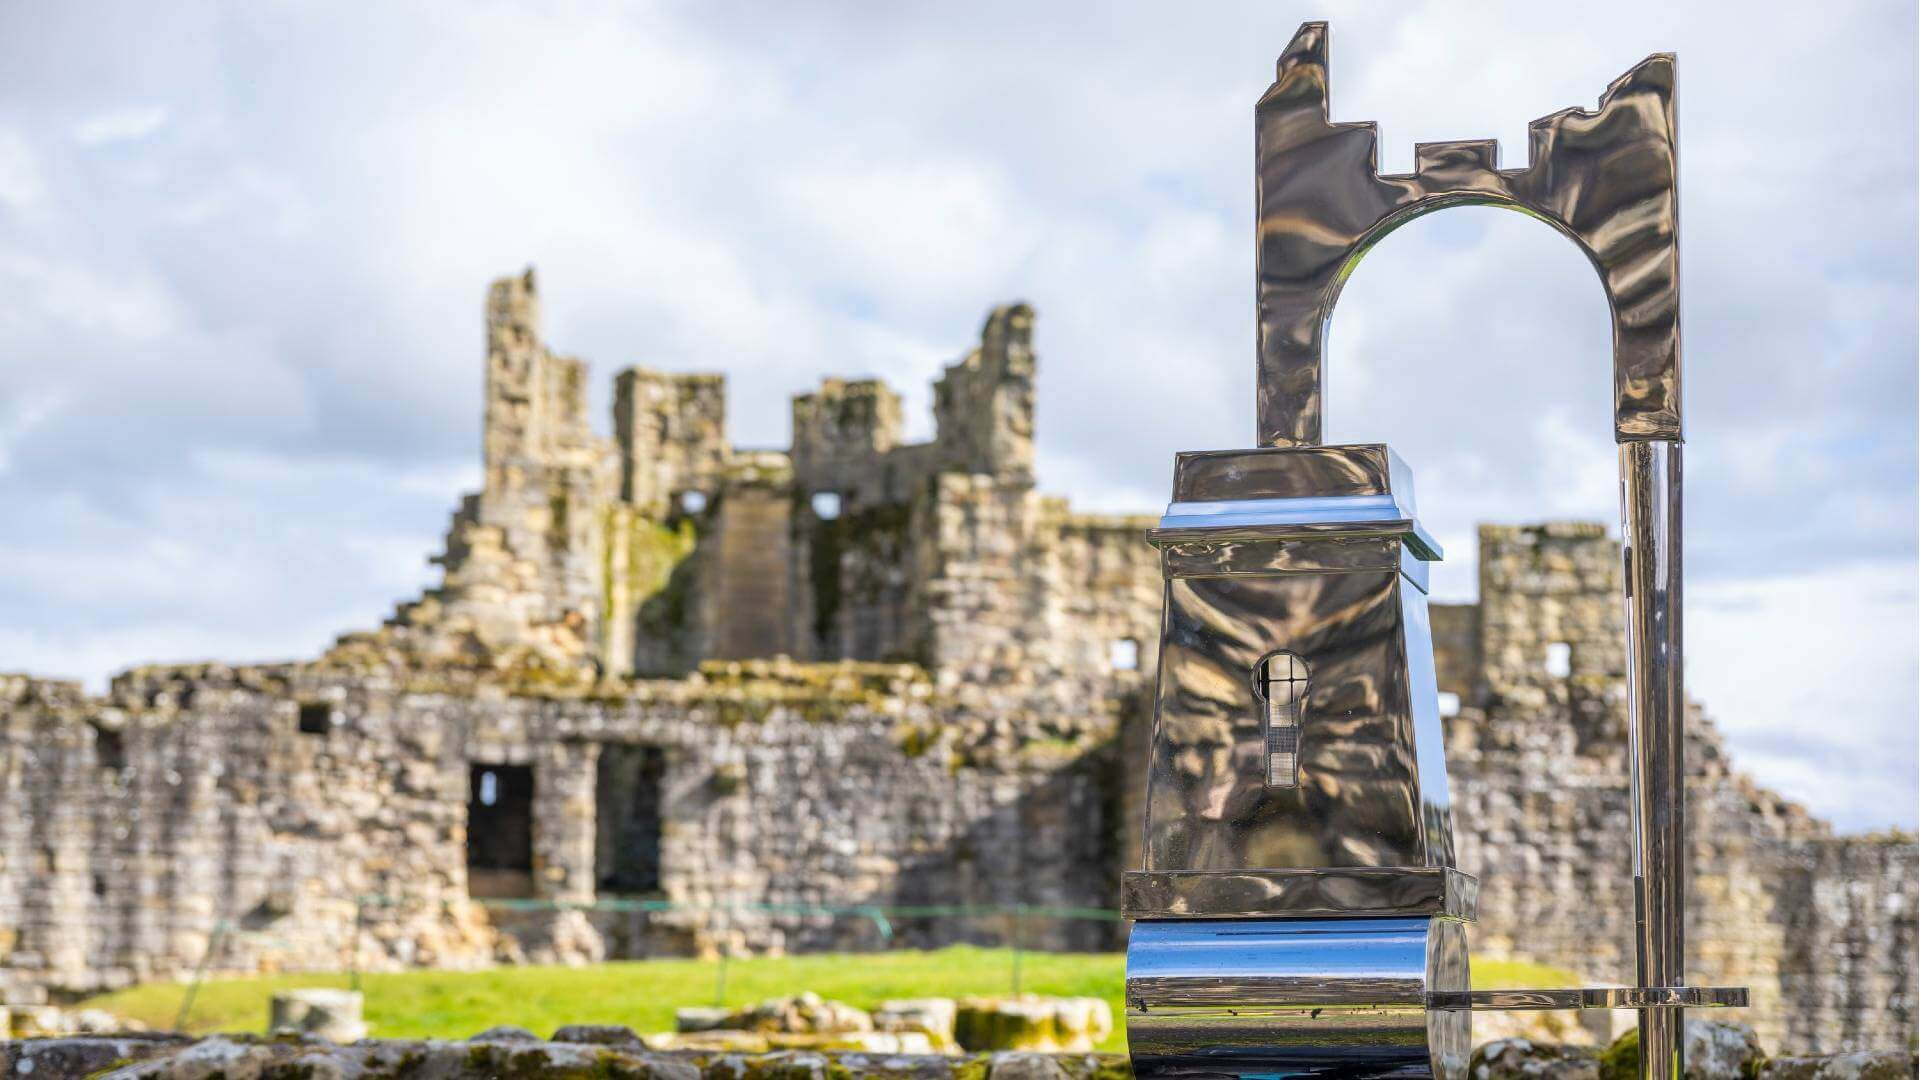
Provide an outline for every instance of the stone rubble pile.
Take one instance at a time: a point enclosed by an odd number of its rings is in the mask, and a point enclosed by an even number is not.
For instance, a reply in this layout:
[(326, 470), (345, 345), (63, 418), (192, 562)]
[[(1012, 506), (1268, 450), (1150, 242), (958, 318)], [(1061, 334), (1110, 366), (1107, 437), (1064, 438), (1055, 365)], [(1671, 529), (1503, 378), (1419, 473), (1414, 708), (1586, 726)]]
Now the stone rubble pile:
[(1019, 1050), (1053, 1053), (1087, 1053), (1113, 1033), (1111, 1007), (1101, 998), (1037, 996), (903, 999), (883, 1002), (872, 1013), (810, 993), (772, 999), (739, 1010), (693, 1007), (676, 1010), (676, 1032), (645, 1036), (652, 1049), (705, 1050), (757, 1053), (794, 1049), (849, 1050), (882, 1053), (925, 1054)]
[(0, 1006), (0, 1036), (10, 1032), (13, 1038), (23, 1038), (74, 1035), (111, 1034), (146, 1031), (145, 1025), (98, 1008), (65, 1009), (50, 1005), (28, 1005), (9, 1008)]

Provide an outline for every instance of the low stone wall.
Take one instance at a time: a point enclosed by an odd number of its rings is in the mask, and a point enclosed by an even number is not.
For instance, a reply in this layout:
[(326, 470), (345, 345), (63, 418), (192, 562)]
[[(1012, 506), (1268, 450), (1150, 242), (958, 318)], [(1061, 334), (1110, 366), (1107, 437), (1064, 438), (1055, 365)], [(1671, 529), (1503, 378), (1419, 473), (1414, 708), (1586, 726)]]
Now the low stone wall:
[[(753, 1054), (648, 1051), (628, 1028), (578, 1026), (555, 1031), (555, 1040), (540, 1040), (518, 1029), (496, 1029), (467, 1040), (365, 1040), (346, 1046), (311, 1040), (217, 1036), (196, 1041), (177, 1035), (84, 1036), (0, 1042), (0, 1065), (7, 1076), (47, 1080), (296, 1080), (349, 1077), (368, 1080), (788, 1080), (1132, 1080), (1130, 1061), (1123, 1054), (1051, 1054), (1011, 1052), (965, 1056), (880, 1054), (838, 1051), (789, 1051)], [(1736, 1053), (1697, 1053), (1689, 1058), (1687, 1080), (1902, 1080), (1915, 1075), (1916, 1057), (1910, 1050), (1767, 1059)], [(1475, 1080), (1627, 1080), (1634, 1075), (1632, 1059), (1582, 1048), (1539, 1047), (1522, 1040), (1504, 1040), (1479, 1049), (1469, 1072)]]
[(0, 1044), (6, 1075), (44, 1080), (94, 1077), (103, 1080), (279, 1080), (342, 1077), (419, 1080), (853, 1080), (866, 1077), (888, 1080), (1127, 1080), (1133, 1075), (1126, 1055), (1007, 1053), (968, 1056), (875, 1054), (847, 1052), (788, 1051), (757, 1055), (646, 1051), (639, 1043), (607, 1038), (607, 1029), (594, 1029), (606, 1042), (569, 1042), (540, 1040), (510, 1032), (463, 1041), (364, 1040), (348, 1046), (312, 1041), (212, 1037), (195, 1042), (176, 1036), (107, 1036), (28, 1040)]

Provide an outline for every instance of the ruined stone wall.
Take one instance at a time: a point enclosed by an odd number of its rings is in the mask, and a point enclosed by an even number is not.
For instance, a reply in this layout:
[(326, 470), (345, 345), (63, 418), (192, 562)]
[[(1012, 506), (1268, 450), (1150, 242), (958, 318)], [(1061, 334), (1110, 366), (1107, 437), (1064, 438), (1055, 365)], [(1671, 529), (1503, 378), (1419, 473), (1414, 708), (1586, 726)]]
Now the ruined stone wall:
[(791, 571), (792, 488), (786, 454), (764, 453), (737, 455), (730, 467), (724, 494), (718, 508), (714, 553), (702, 590), (711, 609), (712, 639), (706, 655), (716, 659), (746, 659), (788, 654)]
[[(1556, 524), (1536, 527), (1482, 526), (1477, 673), (1462, 713), (1449, 723), (1449, 758), (1460, 865), (1482, 879), (1480, 921), (1472, 933), (1477, 952), (1521, 956), (1623, 984), (1633, 980), (1632, 895), (1619, 547), (1596, 525)], [(1833, 837), (1827, 825), (1734, 771), (1710, 718), (1690, 712), (1688, 736), (1690, 879), (1687, 939), (1692, 982), (1751, 987), (1750, 1019), (1765, 1041), (1794, 1051), (1905, 1046), (1914, 1038), (1916, 855), (1912, 836)], [(1549, 648), (1568, 645), (1566, 675), (1548, 671)], [(1442, 670), (1460, 671), (1458, 640), (1440, 648)]]
[(689, 490), (709, 494), (719, 486), (731, 456), (726, 427), (726, 387), (722, 376), (702, 374), (668, 374), (632, 367), (619, 373), (615, 378), (614, 429), (620, 460), (620, 498), (641, 513), (654, 518), (669, 516), (671, 503)]
[[(1110, 904), (1117, 864), (1108, 805), (1113, 715), (1093, 709), (1080, 723), (1025, 735), (953, 708), (914, 667), (776, 664), (712, 665), (698, 678), (526, 697), (494, 684), (407, 687), (324, 667), (144, 669), (122, 677), (107, 700), (87, 700), (72, 687), (9, 677), (0, 688), (0, 797), (17, 810), (0, 819), (0, 992), (16, 1003), (187, 973), (209, 953), (214, 971), (479, 964), (498, 959), (554, 960), (659, 951), (815, 949), (882, 945), (870, 920), (752, 909), (752, 905)], [(598, 896), (598, 755), (609, 745), (659, 750), (659, 897), (687, 907), (650, 914), (492, 911), (469, 899), (466, 838), (472, 765), (531, 767), (532, 898), (587, 903)], [(902, 941), (997, 940), (1004, 927), (949, 918), (901, 924)], [(1110, 924), (1061, 922), (1033, 925), (1029, 944), (1090, 949), (1111, 943)]]
[[(1002, 699), (1015, 692), (1107, 696), (1116, 644), (1131, 642), (1136, 666), (1149, 668), (1159, 609), (1157, 560), (1143, 538), (1150, 519), (1072, 515), (1064, 501), (1038, 495), (1033, 478), (1033, 310), (1017, 303), (994, 308), (982, 326), (980, 344), (944, 371), (934, 388), (936, 436), (929, 444), (902, 444), (899, 396), (876, 380), (830, 380), (794, 401), (793, 630), (796, 656), (812, 659), (910, 660), (924, 664), (947, 689), (990, 688)], [(830, 496), (832, 516), (822, 515), (821, 496)]]

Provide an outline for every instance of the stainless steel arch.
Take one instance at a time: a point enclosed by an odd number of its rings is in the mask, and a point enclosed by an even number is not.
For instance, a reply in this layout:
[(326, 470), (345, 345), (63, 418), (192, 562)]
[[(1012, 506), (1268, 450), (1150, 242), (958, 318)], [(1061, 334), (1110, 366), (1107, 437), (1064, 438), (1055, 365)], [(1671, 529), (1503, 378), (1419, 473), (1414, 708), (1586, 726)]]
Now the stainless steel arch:
[[(1645, 988), (1684, 986), (1685, 790), (1681, 593), (1681, 415), (1675, 57), (1653, 54), (1608, 86), (1595, 110), (1566, 109), (1533, 121), (1526, 167), (1501, 169), (1497, 143), (1487, 140), (1417, 144), (1413, 174), (1382, 176), (1377, 169), (1377, 126), (1330, 120), (1327, 23), (1303, 23), (1278, 62), (1276, 80), (1256, 106), (1259, 336), (1258, 431), (1262, 445), (1318, 445), (1323, 437), (1324, 332), (1342, 285), (1371, 245), (1415, 216), (1458, 204), (1489, 204), (1522, 211), (1556, 226), (1585, 252), (1600, 275), (1612, 316), (1615, 434), (1619, 442), (1629, 661), (1637, 983)], [(1644, 1009), (1641, 1016), (1642, 1076), (1676, 1076), (1683, 1068), (1679, 1009)]]
[(1317, 445), (1323, 441), (1324, 331), (1342, 285), (1370, 246), (1416, 216), (1455, 205), (1482, 204), (1512, 208), (1552, 224), (1585, 252), (1601, 277), (1613, 319), (1615, 435), (1621, 441), (1681, 439), (1675, 60), (1671, 53), (1650, 56), (1611, 84), (1594, 112), (1568, 108), (1532, 122), (1529, 160), (1524, 168), (1500, 169), (1498, 143), (1488, 140), (1418, 144), (1411, 175), (1379, 175), (1376, 124), (1331, 122), (1328, 109), (1328, 26), (1323, 21), (1303, 24), (1278, 62), (1276, 80), (1256, 106), (1259, 336), (1258, 429), (1262, 446)]

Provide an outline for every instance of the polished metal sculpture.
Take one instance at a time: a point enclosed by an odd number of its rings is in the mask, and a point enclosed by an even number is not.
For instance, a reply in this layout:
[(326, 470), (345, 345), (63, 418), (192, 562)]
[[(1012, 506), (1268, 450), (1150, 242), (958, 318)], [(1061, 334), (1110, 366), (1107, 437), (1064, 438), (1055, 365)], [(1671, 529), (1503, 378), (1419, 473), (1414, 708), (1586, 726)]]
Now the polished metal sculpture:
[[(1681, 1009), (1745, 1004), (1745, 990), (1683, 985), (1684, 785), (1680, 599), (1680, 412), (1674, 58), (1652, 56), (1609, 87), (1596, 112), (1569, 109), (1534, 122), (1528, 166), (1502, 171), (1493, 141), (1419, 144), (1413, 175), (1378, 175), (1375, 125), (1328, 120), (1327, 25), (1308, 22), (1298, 31), (1257, 111), (1260, 449), (1179, 454), (1171, 506), (1150, 539), (1162, 550), (1165, 602), (1141, 871), (1126, 875), (1124, 906), (1135, 922), (1128, 953), (1128, 1026), (1139, 1076), (1464, 1076), (1473, 1010), (1626, 1007), (1640, 1010), (1643, 1077), (1681, 1075)], [(1442, 554), (1418, 523), (1410, 471), (1385, 445), (1321, 446), (1324, 329), (1342, 285), (1369, 247), (1414, 216), (1461, 203), (1507, 206), (1550, 223), (1582, 247), (1601, 275), (1612, 310), (1628, 612), (1637, 979), (1633, 988), (1471, 991), (1464, 924), (1474, 919), (1478, 882), (1456, 868), (1426, 595), (1427, 565)]]

